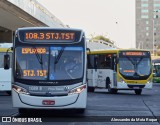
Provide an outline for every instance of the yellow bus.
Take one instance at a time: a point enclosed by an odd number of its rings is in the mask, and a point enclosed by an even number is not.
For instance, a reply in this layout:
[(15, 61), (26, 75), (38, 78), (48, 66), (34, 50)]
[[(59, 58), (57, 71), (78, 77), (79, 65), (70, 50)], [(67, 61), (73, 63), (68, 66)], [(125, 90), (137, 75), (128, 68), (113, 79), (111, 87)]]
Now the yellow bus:
[(132, 50), (117, 49), (113, 50), (105, 50), (89, 51), (87, 55), (88, 65), (87, 73), (88, 89), (89, 92), (93, 92), (95, 88), (106, 88), (111, 93), (117, 93), (118, 90), (134, 90), (137, 95), (141, 94), (143, 88), (152, 88), (152, 69), (151, 56), (149, 51), (143, 50)]

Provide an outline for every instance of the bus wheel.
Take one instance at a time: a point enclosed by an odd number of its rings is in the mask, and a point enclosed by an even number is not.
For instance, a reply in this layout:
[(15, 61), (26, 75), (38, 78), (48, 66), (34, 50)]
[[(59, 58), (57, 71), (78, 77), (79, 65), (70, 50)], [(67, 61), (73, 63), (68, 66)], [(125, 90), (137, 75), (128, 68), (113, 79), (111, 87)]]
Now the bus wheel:
[(11, 91), (6, 91), (6, 92), (10, 97), (11, 95)]
[(20, 108), (18, 110), (20, 115), (21, 114), (27, 114), (28, 112), (28, 110), (26, 109)]
[(116, 89), (112, 89), (113, 93), (112, 91), (113, 94), (117, 94), (118, 90)]
[(106, 79), (106, 85), (108, 89), (108, 92), (112, 94), (116, 94), (118, 90), (116, 89), (111, 88), (111, 84), (110, 79), (108, 76)]
[(85, 108), (80, 108), (82, 109), (76, 109), (76, 112), (79, 113), (83, 114), (85, 112)]
[(112, 90), (109, 83), (108, 86), (108, 92), (111, 93), (112, 93)]
[(136, 89), (135, 91), (136, 95), (141, 95), (142, 91), (142, 89)]
[(108, 84), (108, 92), (112, 94), (117, 94), (118, 90), (116, 89), (112, 89), (110, 86), (110, 84)]
[(94, 92), (95, 88), (93, 87), (88, 87), (88, 92)]

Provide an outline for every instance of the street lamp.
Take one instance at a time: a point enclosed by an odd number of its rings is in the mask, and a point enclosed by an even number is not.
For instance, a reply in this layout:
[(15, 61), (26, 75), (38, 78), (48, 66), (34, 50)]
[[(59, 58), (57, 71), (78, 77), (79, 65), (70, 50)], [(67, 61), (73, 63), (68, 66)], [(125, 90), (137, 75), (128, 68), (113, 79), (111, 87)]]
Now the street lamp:
[(116, 39), (115, 42), (118, 48), (118, 44), (119, 38), (118, 40), (119, 36), (118, 38), (119, 35), (118, 32), (119, 34), (118, 29), (118, 23), (119, 25), (118, 21), (115, 22), (116, 26), (115, 24), (116, 28), (116, 33), (115, 31), (116, 35), (117, 39), (116, 37), (117, 41)]
[(144, 49), (143, 45), (143, 41), (139, 41), (138, 48), (139, 49)]
[[(152, 21), (153, 21), (153, 44), (152, 42), (153, 46), (152, 45), (153, 49), (153, 57), (154, 55), (154, 48), (155, 44), (154, 46), (155, 42), (155, 34), (154, 30), (155, 26), (155, 22), (154, 17)], [(157, 19), (158, 17), (157, 13), (158, 11), (159, 9), (160, 10), (159, 8), (158, 10), (154, 11), (152, 12), (156, 12), (156, 14), (155, 18)]]
[(153, 44), (152, 42), (153, 46), (152, 45), (153, 49), (153, 57), (154, 55), (154, 38), (155, 40), (154, 35), (154, 26), (155, 28), (154, 23), (154, 18), (153, 21)]

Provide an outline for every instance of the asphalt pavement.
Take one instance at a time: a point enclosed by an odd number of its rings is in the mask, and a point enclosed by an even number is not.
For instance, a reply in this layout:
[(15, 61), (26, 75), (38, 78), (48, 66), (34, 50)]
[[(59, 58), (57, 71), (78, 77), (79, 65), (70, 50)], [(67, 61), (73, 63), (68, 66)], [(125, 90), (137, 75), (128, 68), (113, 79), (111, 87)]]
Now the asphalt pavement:
[[(37, 123), (41, 125), (45, 124), (49, 125), (54, 123), (55, 124), (61, 125), (65, 124), (72, 125), (81, 125), (83, 122), (83, 125), (88, 125), (92, 124), (96, 125), (103, 124), (101, 125), (106, 124), (111, 125), (109, 124), (122, 125), (133, 125), (137, 124), (144, 125), (158, 125), (160, 124), (159, 119), (160, 121), (160, 84), (156, 83), (154, 83), (153, 89), (149, 90), (145, 89), (142, 91), (142, 95), (137, 95), (133, 92), (135, 91), (130, 91), (126, 90), (120, 91), (116, 94), (110, 94), (104, 89), (96, 89), (94, 93), (88, 93), (87, 104), (87, 108), (84, 114), (77, 113), (76, 111), (72, 110), (57, 110), (38, 110), (31, 111), (24, 115), (20, 115), (17, 108), (13, 108), (12, 105), (12, 98), (4, 92), (0, 92), (0, 115), (1, 117), (22, 118), (40, 118), (42, 122), (43, 123)], [(25, 124), (30, 124), (23, 121), (23, 123), (19, 122), (13, 123), (7, 123), (9, 122), (4, 123), (0, 123), (0, 125), (2, 124), (6, 125), (7, 124), (20, 124), (18, 125)], [(37, 124), (30, 122), (33, 124)]]

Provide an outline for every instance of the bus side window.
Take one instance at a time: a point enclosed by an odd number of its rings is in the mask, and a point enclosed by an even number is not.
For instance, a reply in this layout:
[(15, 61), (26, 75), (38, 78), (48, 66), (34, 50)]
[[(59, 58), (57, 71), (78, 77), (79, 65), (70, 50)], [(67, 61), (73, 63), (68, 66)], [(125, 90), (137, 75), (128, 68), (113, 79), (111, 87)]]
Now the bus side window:
[(100, 56), (96, 55), (94, 57), (94, 68), (97, 69), (98, 67), (99, 57)]
[(88, 62), (87, 60), (88, 69), (93, 69), (94, 67), (94, 55), (87, 55), (87, 58)]
[(107, 55), (106, 58), (106, 66), (108, 69), (112, 69), (112, 57)]
[(110, 55), (102, 54), (100, 55), (98, 55), (98, 64), (97, 68), (100, 69), (109, 69), (113, 68), (111, 67), (112, 65), (111, 61), (112, 63), (111, 56)]
[(3, 56), (0, 52), (0, 61), (1, 59), (0, 64), (0, 68), (3, 68), (4, 66), (4, 61), (1, 60), (4, 60), (4, 54)]

